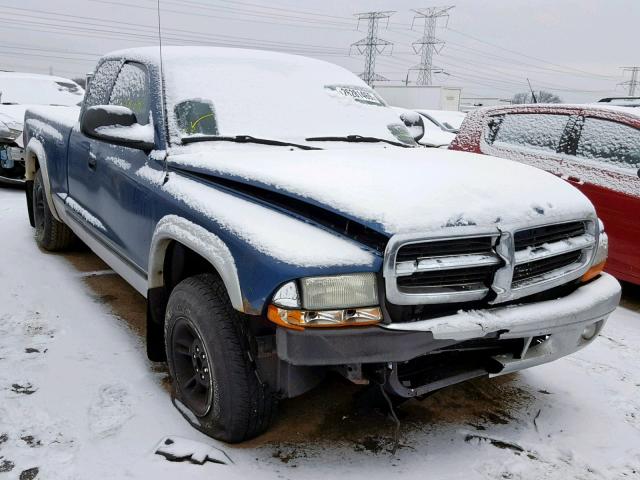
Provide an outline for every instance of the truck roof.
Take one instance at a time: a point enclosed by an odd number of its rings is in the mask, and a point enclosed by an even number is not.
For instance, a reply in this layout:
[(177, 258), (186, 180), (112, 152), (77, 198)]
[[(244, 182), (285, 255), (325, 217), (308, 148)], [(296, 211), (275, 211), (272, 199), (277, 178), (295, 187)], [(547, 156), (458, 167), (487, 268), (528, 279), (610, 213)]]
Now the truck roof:
[[(199, 59), (213, 60), (225, 62), (242, 60), (243, 62), (250, 61), (263, 61), (289, 63), (293, 61), (310, 65), (328, 65), (328, 62), (298, 55), (263, 50), (223, 47), (197, 46), (163, 46), (162, 50), (163, 62), (178, 63), (189, 63)], [(123, 49), (106, 54), (105, 58), (122, 58), (155, 64), (159, 64), (159, 46)]]

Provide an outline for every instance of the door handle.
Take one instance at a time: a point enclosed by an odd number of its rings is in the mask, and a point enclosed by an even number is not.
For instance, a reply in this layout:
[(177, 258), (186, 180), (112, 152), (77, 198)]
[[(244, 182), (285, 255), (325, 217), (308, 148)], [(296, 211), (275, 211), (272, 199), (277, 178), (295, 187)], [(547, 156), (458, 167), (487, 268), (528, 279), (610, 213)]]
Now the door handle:
[(96, 156), (92, 153), (90, 151), (88, 159), (88, 166), (90, 170), (95, 171), (95, 170), (97, 166), (97, 160)]

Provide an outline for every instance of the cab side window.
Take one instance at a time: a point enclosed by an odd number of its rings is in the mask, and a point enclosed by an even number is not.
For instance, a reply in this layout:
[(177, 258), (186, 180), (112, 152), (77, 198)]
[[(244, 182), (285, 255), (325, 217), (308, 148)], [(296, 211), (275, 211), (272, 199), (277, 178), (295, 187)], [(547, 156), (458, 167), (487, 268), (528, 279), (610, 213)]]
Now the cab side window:
[(555, 153), (559, 151), (562, 136), (569, 119), (569, 115), (559, 114), (524, 114), (507, 114), (491, 125), (488, 137), (492, 140), (493, 145), (500, 147), (514, 147)]
[(132, 110), (136, 116), (137, 122), (142, 125), (146, 125), (149, 123), (150, 111), (150, 100), (148, 75), (146, 69), (141, 65), (134, 63), (126, 63), (122, 68), (117, 78), (112, 91), (109, 104), (126, 107)]
[(596, 161), (610, 165), (637, 170), (640, 166), (640, 130), (624, 124), (602, 119), (586, 117), (584, 121), (581, 134), (576, 151), (577, 157)]
[(104, 105), (108, 103), (110, 92), (119, 70), (121, 62), (118, 60), (107, 60), (100, 64), (92, 78), (88, 86), (83, 105), (83, 109), (98, 105)]

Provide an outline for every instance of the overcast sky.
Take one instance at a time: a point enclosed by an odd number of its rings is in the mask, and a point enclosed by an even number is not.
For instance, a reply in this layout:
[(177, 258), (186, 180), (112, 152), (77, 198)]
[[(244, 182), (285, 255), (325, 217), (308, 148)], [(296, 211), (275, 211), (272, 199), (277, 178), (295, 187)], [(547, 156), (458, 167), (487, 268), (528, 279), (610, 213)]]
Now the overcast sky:
[[(443, 21), (436, 35), (446, 43), (434, 62), (448, 73), (435, 76), (434, 84), (464, 87), (463, 95), (483, 95), (510, 98), (513, 94), (527, 89), (526, 78), (530, 79), (535, 90), (551, 90), (566, 101), (590, 101), (604, 96), (624, 94), (624, 89), (615, 85), (625, 80), (620, 66), (640, 65), (640, 50), (634, 36), (640, 22), (640, 0), (456, 0), (446, 29)], [(408, 67), (419, 63), (419, 56), (413, 53), (410, 43), (421, 36), (422, 24), (417, 22), (412, 30), (413, 9), (447, 4), (406, 0), (297, 0), (161, 0), (164, 44), (201, 44), (266, 48), (308, 55), (337, 63), (357, 73), (363, 70), (363, 57), (350, 54), (349, 45), (366, 36), (366, 24), (362, 21), (358, 31), (354, 13), (378, 10), (394, 10), (388, 26), (381, 24), (379, 36), (394, 43), (392, 55), (377, 56), (376, 72), (395, 82), (405, 81)], [(157, 44), (156, 0), (0, 0), (1, 16), (0, 69), (47, 72), (69, 77), (80, 76), (92, 69), (99, 55), (115, 49)], [(409, 81), (415, 81), (416, 73), (410, 72)]]

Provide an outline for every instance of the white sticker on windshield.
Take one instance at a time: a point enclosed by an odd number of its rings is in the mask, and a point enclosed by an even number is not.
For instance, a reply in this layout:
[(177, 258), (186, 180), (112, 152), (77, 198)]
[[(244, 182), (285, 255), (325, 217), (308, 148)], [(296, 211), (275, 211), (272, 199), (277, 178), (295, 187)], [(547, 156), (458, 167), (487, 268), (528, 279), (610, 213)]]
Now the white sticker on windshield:
[(328, 85), (324, 87), (340, 96), (350, 98), (360, 103), (378, 106), (386, 106), (385, 101), (372, 90), (365, 87), (345, 85)]

